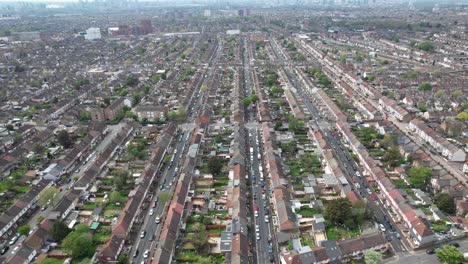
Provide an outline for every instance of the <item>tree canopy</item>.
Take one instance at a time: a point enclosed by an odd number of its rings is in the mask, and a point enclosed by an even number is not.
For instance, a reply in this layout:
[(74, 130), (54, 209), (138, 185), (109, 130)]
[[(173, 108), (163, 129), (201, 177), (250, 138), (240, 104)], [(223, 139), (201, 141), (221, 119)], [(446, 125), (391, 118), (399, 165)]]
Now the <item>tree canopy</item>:
[(373, 250), (367, 250), (364, 257), (365, 261), (366, 264), (379, 264), (381, 263), (383, 259), (383, 255), (380, 253)]
[(425, 189), (430, 180), (432, 176), (432, 169), (428, 167), (420, 166), (415, 166), (410, 169), (408, 173), (410, 177), (409, 182), (415, 187), (421, 189)]
[(431, 84), (426, 82), (427, 83), (424, 83), (420, 84), (419, 88), (417, 88), (421, 91), (431, 91), (433, 88)]
[(222, 160), (218, 157), (215, 156), (211, 157), (210, 157), (207, 164), (209, 172), (215, 176), (219, 175), (221, 173), (223, 166)]
[(450, 215), (455, 214), (456, 210), (456, 208), (454, 200), (448, 193), (439, 193), (435, 198), (435, 202), (438, 208), (442, 211)]
[(92, 257), (95, 251), (96, 246), (94, 244), (92, 235), (89, 232), (89, 227), (83, 224), (80, 224), (76, 226), (74, 231), (70, 232), (67, 236), (62, 242), (61, 246), (65, 252), (72, 253), (73, 258), (80, 259), (88, 257)]
[(31, 229), (29, 225), (22, 225), (24, 226), (19, 227), (17, 231), (18, 231), (18, 233), (22, 235), (27, 236)]
[(436, 255), (438, 259), (441, 263), (454, 264), (459, 264), (464, 262), (464, 256), (456, 247), (452, 246), (445, 246), (445, 247), (436, 251)]
[(326, 207), (325, 216), (328, 221), (334, 224), (344, 224), (345, 222), (349, 217), (352, 213), (352, 208), (351, 204), (348, 199), (344, 198), (340, 198), (329, 201), (329, 202)]
[(208, 243), (208, 233), (207, 233), (205, 225), (201, 223), (195, 223), (192, 228), (192, 229), (194, 233), (192, 238), (191, 241), (195, 248), (197, 252), (202, 252), (205, 247)]
[(468, 120), (468, 112), (459, 112), (461, 113), (457, 114), (456, 119), (461, 121), (465, 121)]
[(60, 130), (57, 135), (57, 139), (58, 143), (62, 145), (65, 148), (69, 148), (71, 147), (73, 143), (67, 131), (63, 130)]
[(61, 221), (58, 221), (54, 223), (50, 232), (51, 237), (56, 241), (59, 242), (61, 242), (71, 231), (65, 223)]

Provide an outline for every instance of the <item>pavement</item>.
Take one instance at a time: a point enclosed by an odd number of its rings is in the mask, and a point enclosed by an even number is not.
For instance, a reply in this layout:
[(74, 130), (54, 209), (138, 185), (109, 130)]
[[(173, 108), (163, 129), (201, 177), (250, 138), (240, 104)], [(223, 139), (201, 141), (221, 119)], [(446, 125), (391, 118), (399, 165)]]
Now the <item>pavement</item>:
[[(415, 251), (403, 252), (396, 253), (392, 258), (384, 259), (383, 263), (394, 264), (421, 264), (428, 263), (426, 264), (440, 263), (437, 258), (436, 254), (427, 254), (425, 250), (419, 250)], [(463, 253), (468, 252), (468, 239), (455, 241), (460, 244), (459, 251)]]
[[(292, 73), (289, 69), (285, 68), (286, 74), (291, 83), (297, 90), (298, 97), (301, 98), (306, 108), (312, 116), (311, 123), (312, 128), (321, 130), (325, 136), (326, 141), (332, 146), (335, 155), (334, 156), (338, 161), (340, 166), (345, 173), (348, 182), (354, 191), (363, 198), (367, 198), (369, 205), (373, 210), (376, 223), (381, 224), (385, 227), (384, 234), (388, 240), (390, 240), (391, 245), (396, 252), (405, 252), (409, 248), (409, 244), (393, 222), (388, 212), (378, 200), (373, 201), (370, 197), (374, 192), (365, 179), (363, 170), (355, 163), (347, 149), (343, 144), (337, 133), (332, 129), (329, 128), (334, 126), (325, 120), (316, 108), (314, 104), (312, 104), (309, 98), (310, 95), (304, 91), (311, 91), (303, 86), (296, 75)], [(353, 177), (359, 184), (360, 189), (353, 183)], [(359, 177), (357, 172), (359, 172)]]
[[(144, 220), (129, 256), (133, 263), (146, 263), (147, 258), (144, 258), (145, 249), (149, 251), (148, 258), (153, 255), (153, 251), (157, 245), (157, 239), (159, 236), (164, 219), (163, 213), (166, 205), (167, 200), (160, 199), (160, 193), (167, 193), (172, 194), (175, 188), (178, 177), (181, 170), (180, 164), (183, 159), (183, 154), (188, 148), (189, 134), (182, 134), (175, 138), (176, 141), (174, 149), (177, 149), (177, 153), (173, 154), (174, 159), (172, 165), (168, 164), (163, 168), (164, 171), (155, 189), (149, 205), (147, 209), (143, 211), (145, 214)], [(160, 217), (160, 222), (156, 224), (156, 218)], [(144, 238), (141, 238), (141, 232), (145, 232)], [(134, 259), (136, 249), (138, 253)]]

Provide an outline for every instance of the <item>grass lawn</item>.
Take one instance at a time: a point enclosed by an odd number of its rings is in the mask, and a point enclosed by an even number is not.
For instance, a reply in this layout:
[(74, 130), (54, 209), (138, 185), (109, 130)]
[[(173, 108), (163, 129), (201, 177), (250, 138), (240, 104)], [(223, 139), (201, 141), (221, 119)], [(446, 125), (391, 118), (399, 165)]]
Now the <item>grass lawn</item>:
[(405, 188), (410, 187), (402, 180), (394, 180), (393, 182), (396, 187), (399, 188)]
[(111, 234), (105, 233), (96, 233), (93, 235), (93, 239), (98, 242), (98, 243), (103, 244), (111, 237)]
[(352, 238), (356, 237), (360, 235), (360, 232), (358, 228), (354, 229), (350, 229), (349, 231), (341, 227), (328, 226), (330, 227), (326, 227), (326, 231), (327, 237), (329, 240), (336, 240), (343, 239)]
[(92, 210), (96, 208), (98, 206), (94, 203), (90, 203), (85, 205), (84, 204), (83, 209), (88, 210)]
[(438, 224), (434, 223), (433, 225), (432, 223), (433, 230), (434, 232), (447, 231), (451, 228), (450, 227), (444, 224)]
[(312, 208), (311, 208), (307, 206), (303, 206), (300, 208), (295, 210), (297, 215), (298, 214), (301, 215), (305, 217), (310, 217), (316, 214), (322, 213), (320, 212), (322, 211)]
[(30, 190), (30, 186), (20, 186), (18, 185), (14, 187), (15, 190), (20, 193), (25, 193), (29, 191)]
[(223, 228), (217, 228), (215, 229), (210, 229), (208, 230), (209, 234), (211, 234), (220, 235), (221, 233), (222, 232), (226, 230)]

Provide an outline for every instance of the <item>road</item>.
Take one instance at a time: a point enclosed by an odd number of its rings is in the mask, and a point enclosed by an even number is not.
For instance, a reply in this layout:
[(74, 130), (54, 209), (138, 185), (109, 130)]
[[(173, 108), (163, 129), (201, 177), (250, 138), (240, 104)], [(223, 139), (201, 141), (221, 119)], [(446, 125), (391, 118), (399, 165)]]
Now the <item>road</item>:
[[(397, 253), (392, 257), (383, 261), (383, 263), (394, 264), (428, 264), (439, 263), (439, 262), (435, 254), (430, 255), (425, 252), (425, 250), (419, 250), (417, 251), (405, 252), (401, 253)], [(456, 241), (460, 244), (459, 251), (463, 253), (468, 251), (468, 240), (467, 239), (463, 240)]]
[[(253, 255), (255, 263), (263, 264), (273, 262), (279, 263), (276, 260), (277, 244), (272, 242), (276, 241), (273, 227), (270, 200), (270, 191), (266, 168), (263, 163), (262, 155), (263, 151), (261, 143), (262, 141), (260, 135), (255, 127), (249, 130), (249, 138), (248, 140), (250, 160), (250, 169), (249, 173), (251, 186), (252, 208), (253, 231), (251, 232), (253, 244), (256, 247)], [(243, 63), (245, 96), (255, 93), (250, 62), (251, 62), (250, 54), (247, 41), (244, 37)], [(247, 122), (257, 124), (257, 110), (251, 109), (246, 112)]]
[[(154, 239), (160, 236), (159, 235), (164, 218), (163, 213), (168, 195), (163, 195), (166, 197), (160, 199), (162, 193), (166, 193), (171, 194), (175, 188), (179, 173), (181, 171), (180, 164), (183, 159), (183, 153), (188, 149), (188, 145), (190, 133), (181, 133), (176, 139), (174, 150), (178, 152), (173, 154), (174, 159), (171, 166), (170, 163), (164, 166), (164, 171), (155, 189), (148, 209), (144, 211), (146, 215), (137, 238), (131, 251), (130, 258), (133, 258), (133, 263), (145, 263), (146, 260), (143, 255), (146, 249), (151, 253), (157, 243)], [(139, 237), (144, 230), (145, 234), (143, 238)], [(160, 217), (160, 223), (156, 223), (156, 218)], [(136, 248), (138, 250), (138, 255), (134, 258)], [(150, 256), (153, 254), (148, 254)]]
[[(406, 251), (404, 243), (409, 246), (408, 241), (402, 242), (404, 238), (393, 222), (387, 210), (382, 209), (383, 205), (377, 200), (374, 201), (370, 196), (374, 193), (373, 188), (369, 186), (360, 167), (355, 163), (347, 149), (343, 144), (337, 134), (329, 127), (332, 127), (330, 123), (324, 119), (315, 106), (310, 100), (310, 95), (307, 91), (312, 90), (303, 86), (298, 77), (293, 71), (285, 67), (284, 70), (291, 84), (296, 88), (298, 97), (301, 98), (305, 106), (311, 115), (311, 121), (308, 123), (311, 125), (311, 129), (320, 129), (324, 135), (326, 140), (332, 148), (340, 166), (345, 173), (348, 182), (354, 191), (363, 198), (367, 198), (372, 209), (373, 209), (376, 222), (384, 225), (386, 238), (390, 241), (393, 248), (396, 252), (402, 252)], [(360, 184), (358, 189), (357, 185), (353, 184), (353, 179)], [(369, 194), (364, 188), (369, 188)], [(360, 178), (355, 172), (359, 172)], [(401, 238), (400, 240), (397, 236)]]
[(271, 261), (270, 257), (273, 251), (273, 243), (272, 245), (273, 232), (270, 202), (270, 193), (268, 179), (263, 176), (268, 173), (262, 169), (266, 168), (263, 164), (261, 153), (261, 141), (257, 133), (256, 129), (251, 129), (249, 132), (249, 141), (250, 149), (253, 150), (250, 154), (251, 169), (250, 174), (253, 204), (255, 233), (252, 230), (252, 236), (254, 236), (256, 240), (256, 251), (257, 263), (268, 263)]

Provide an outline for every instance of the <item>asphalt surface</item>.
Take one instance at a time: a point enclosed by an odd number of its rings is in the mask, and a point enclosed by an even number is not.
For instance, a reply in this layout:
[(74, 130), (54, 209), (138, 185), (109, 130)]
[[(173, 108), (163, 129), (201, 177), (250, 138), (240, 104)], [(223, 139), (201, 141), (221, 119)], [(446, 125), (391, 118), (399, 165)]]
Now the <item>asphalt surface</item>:
[[(396, 253), (392, 258), (384, 259), (383, 263), (396, 264), (427, 264), (440, 263), (437, 258), (436, 254), (427, 254), (425, 250), (420, 250), (416, 251), (404, 252)], [(463, 240), (459, 240), (455, 241), (461, 246), (457, 249), (463, 253), (468, 253), (468, 239)]]
[[(347, 149), (343, 144), (340, 139), (337, 132), (330, 128), (331, 124), (326, 121), (323, 116), (309, 99), (310, 94), (303, 91), (308, 90), (301, 83), (296, 75), (289, 70), (285, 69), (286, 74), (291, 83), (297, 89), (297, 93), (304, 103), (312, 118), (310, 122), (313, 128), (321, 130), (324, 135), (326, 140), (332, 147), (335, 153), (334, 157), (338, 159), (340, 167), (345, 173), (347, 180), (355, 192), (363, 198), (367, 198), (370, 206), (374, 211), (374, 216), (376, 223), (384, 225), (385, 229), (384, 233), (386, 237), (390, 242), (395, 252), (402, 252), (407, 251), (402, 241), (404, 238), (398, 229), (392, 221), (391, 218), (386, 209), (382, 210), (383, 205), (377, 200), (373, 201), (370, 197), (374, 193), (373, 188), (370, 187), (370, 194), (366, 190), (369, 186), (363, 175), (363, 171), (355, 162), (351, 157)], [(360, 188), (351, 182), (353, 178), (359, 183)], [(398, 233), (401, 239), (396, 238)], [(358, 176), (356, 172), (360, 172), (360, 177)]]
[[(166, 201), (159, 199), (162, 192), (172, 194), (176, 185), (181, 168), (179, 163), (183, 160), (183, 152), (188, 149), (189, 134), (182, 133), (174, 139), (176, 140), (174, 150), (177, 149), (177, 153), (173, 154), (174, 159), (172, 165), (167, 164), (164, 168), (164, 172), (158, 183), (157, 188), (155, 188), (151, 202), (147, 209), (144, 211), (146, 215), (137, 238), (131, 251), (130, 259), (132, 259), (132, 263), (146, 263), (151, 258), (153, 250), (157, 245), (157, 239), (159, 236), (164, 219), (163, 213)], [(147, 249), (149, 252), (148, 257), (144, 259), (144, 253)], [(137, 248), (138, 252), (137, 257), (133, 257)], [(160, 223), (156, 223), (156, 218), (160, 217)], [(145, 232), (144, 238), (141, 238), (141, 232)], [(176, 172), (176, 167), (179, 170)]]
[[(261, 264), (270, 263), (272, 259), (276, 264), (277, 250), (277, 246), (274, 231), (271, 211), (269, 181), (267, 172), (263, 162), (263, 151), (261, 143), (261, 137), (256, 128), (249, 129), (249, 137), (248, 139), (250, 163), (249, 179), (251, 184), (252, 210), (251, 214), (253, 223), (252, 226), (251, 239), (253, 246), (253, 262)], [(243, 65), (244, 75), (245, 95), (249, 96), (254, 93), (254, 85), (252, 80), (251, 61), (249, 50), (246, 39), (244, 39)], [(255, 109), (247, 110), (247, 121), (250, 123), (257, 123), (257, 112)], [(262, 172), (260, 172), (260, 166), (262, 166)], [(263, 181), (261, 176), (263, 174)]]
[[(270, 191), (269, 189), (266, 169), (263, 165), (260, 146), (261, 142), (255, 129), (251, 129), (249, 132), (249, 144), (253, 152), (250, 152), (250, 157), (251, 167), (250, 174), (253, 203), (254, 204), (253, 211), (254, 229), (251, 236), (255, 237), (256, 243), (256, 257), (257, 263), (270, 263), (270, 256), (273, 252), (273, 232), (270, 201)], [(260, 171), (260, 166), (262, 167), (262, 171)]]

